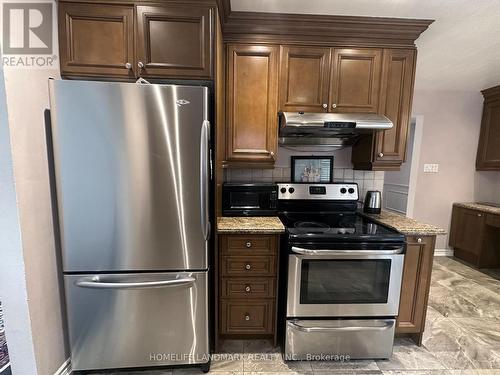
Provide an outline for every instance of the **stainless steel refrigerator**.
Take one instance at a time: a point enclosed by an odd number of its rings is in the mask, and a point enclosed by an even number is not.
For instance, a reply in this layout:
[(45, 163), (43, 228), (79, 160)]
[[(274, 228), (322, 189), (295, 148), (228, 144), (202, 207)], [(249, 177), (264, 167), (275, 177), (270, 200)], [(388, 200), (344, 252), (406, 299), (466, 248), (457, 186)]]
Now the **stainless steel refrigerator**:
[(54, 166), (71, 359), (73, 370), (105, 369), (190, 364), (209, 364), (208, 257), (210, 230), (210, 150), (209, 95), (206, 87), (172, 85), (49, 80), (52, 137)]

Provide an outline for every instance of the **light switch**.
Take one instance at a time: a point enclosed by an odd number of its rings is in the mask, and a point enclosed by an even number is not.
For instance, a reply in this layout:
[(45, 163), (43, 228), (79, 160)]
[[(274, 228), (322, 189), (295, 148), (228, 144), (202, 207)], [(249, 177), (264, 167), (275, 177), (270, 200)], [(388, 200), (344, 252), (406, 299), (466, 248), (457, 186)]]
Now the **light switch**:
[(424, 164), (424, 173), (438, 173), (439, 169), (439, 164)]

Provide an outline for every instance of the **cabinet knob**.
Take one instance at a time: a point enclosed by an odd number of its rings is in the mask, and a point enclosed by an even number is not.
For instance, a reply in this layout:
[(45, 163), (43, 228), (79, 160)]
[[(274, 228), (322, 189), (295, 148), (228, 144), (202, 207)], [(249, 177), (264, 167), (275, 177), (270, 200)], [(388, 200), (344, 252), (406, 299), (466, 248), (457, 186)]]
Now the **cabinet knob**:
[(245, 287), (245, 292), (247, 292), (247, 293), (251, 291), (251, 287), (248, 285), (246, 286)]
[(383, 157), (384, 155), (381, 151), (378, 155), (379, 157)]
[(268, 154), (271, 154), (269, 155), (273, 157), (275, 153), (272, 151)]
[(482, 217), (482, 214), (480, 213), (477, 214), (478, 217)]
[(144, 66), (143, 62), (139, 61), (138, 64), (137, 64), (140, 69), (144, 68)]
[(325, 102), (323, 105), (322, 103), (322, 107), (325, 109), (329, 108), (328, 107), (328, 106)]
[(128, 62), (125, 64), (125, 68), (129, 70), (132, 68), (132, 64)]
[(249, 314), (245, 314), (245, 320), (248, 321), (250, 320), (250, 315)]
[(249, 248), (252, 246), (252, 245), (251, 241), (247, 241), (245, 244), (246, 247)]
[(331, 106), (333, 109), (337, 108), (337, 104), (335, 103), (334, 102)]
[(422, 238), (418, 238), (417, 241), (419, 243), (423, 242), (422, 241)]
[(246, 270), (250, 270), (251, 269), (251, 265), (250, 264), (246, 264), (245, 267)]

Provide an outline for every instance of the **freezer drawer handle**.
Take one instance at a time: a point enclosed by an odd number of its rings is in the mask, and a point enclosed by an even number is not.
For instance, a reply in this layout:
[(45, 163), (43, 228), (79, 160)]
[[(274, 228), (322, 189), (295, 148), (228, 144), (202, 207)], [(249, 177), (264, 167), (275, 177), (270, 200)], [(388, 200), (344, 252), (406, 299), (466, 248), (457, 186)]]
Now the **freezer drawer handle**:
[(323, 327), (319, 326), (315, 327), (305, 327), (301, 325), (296, 323), (296, 321), (288, 321), (287, 324), (292, 328), (304, 332), (320, 332), (343, 331), (368, 331), (366, 330), (374, 331), (378, 331), (390, 329), (394, 325), (394, 321), (389, 322), (385, 322), (383, 326), (356, 326), (334, 327)]
[(157, 288), (168, 287), (189, 286), (193, 285), (196, 280), (192, 277), (188, 277), (179, 279), (154, 281), (138, 282), (103, 282), (96, 278), (85, 277), (76, 281), (75, 284), (80, 287), (88, 288), (105, 289), (142, 289)]
[(325, 255), (323, 256), (340, 255), (358, 256), (375, 255), (390, 255), (399, 254), (403, 253), (404, 249), (403, 247), (398, 247), (393, 249), (387, 250), (334, 250), (324, 249), (318, 250), (306, 249), (298, 247), (293, 246), (291, 250), (295, 253), (303, 255), (313, 255), (318, 256)]

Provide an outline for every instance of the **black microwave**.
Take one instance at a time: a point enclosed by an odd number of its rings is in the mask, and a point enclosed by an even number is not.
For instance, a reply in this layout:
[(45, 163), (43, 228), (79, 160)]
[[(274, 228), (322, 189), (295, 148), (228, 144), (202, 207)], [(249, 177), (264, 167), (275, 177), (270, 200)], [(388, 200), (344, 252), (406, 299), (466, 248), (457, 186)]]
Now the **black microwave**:
[(274, 216), (277, 212), (277, 195), (278, 197), (277, 185), (272, 183), (224, 183), (222, 189), (222, 214), (225, 216)]

